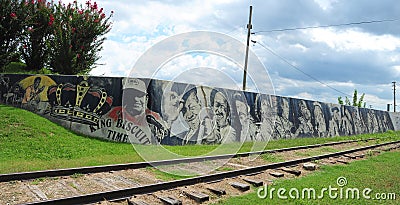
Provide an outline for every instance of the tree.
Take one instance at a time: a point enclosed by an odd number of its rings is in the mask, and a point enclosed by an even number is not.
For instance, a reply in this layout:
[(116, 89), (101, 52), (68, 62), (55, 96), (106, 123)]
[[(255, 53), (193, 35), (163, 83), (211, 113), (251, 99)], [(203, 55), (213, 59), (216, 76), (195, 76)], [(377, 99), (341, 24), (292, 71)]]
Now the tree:
[(353, 94), (352, 105), (350, 99), (346, 96), (345, 102), (344, 103), (341, 96), (338, 97), (338, 103), (342, 105), (354, 106), (359, 107), (365, 107), (366, 105), (366, 103), (364, 101), (365, 93), (362, 94), (358, 100), (358, 91), (355, 89)]
[(31, 71), (39, 71), (44, 67), (48, 65), (53, 72), (61, 74), (87, 74), (95, 65), (96, 61), (100, 58), (99, 53), (102, 49), (102, 45), (105, 39), (104, 35), (110, 31), (111, 27), (110, 19), (112, 16), (113, 12), (107, 17), (104, 13), (102, 8), (99, 9), (96, 1), (92, 4), (90, 0), (86, 2), (85, 6), (79, 5), (75, 1), (67, 6), (60, 1), (56, 3), (43, 0), (0, 0), (0, 68), (4, 68), (12, 60), (12, 56), (17, 56), (17, 62), (21, 58), (27, 66), (27, 69)]
[(53, 35), (49, 41), (49, 45), (53, 54), (50, 57), (50, 64), (53, 71), (62, 74), (86, 74), (95, 66), (95, 62), (101, 57), (97, 54), (102, 50), (102, 45), (105, 39), (104, 35), (110, 31), (111, 27), (111, 22), (109, 21), (112, 16), (113, 12), (107, 17), (103, 12), (103, 8), (99, 9), (96, 2), (92, 3), (88, 0), (85, 7), (78, 5), (76, 1), (71, 4), (65, 5), (60, 2), (55, 6), (54, 17)]
[(54, 18), (52, 12), (51, 4), (46, 2), (46, 0), (31, 0), (29, 1), (24, 1), (23, 8), (26, 13), (26, 15), (22, 29), (22, 34), (20, 42), (20, 50), (22, 59), (24, 60), (27, 66), (27, 70), (32, 70), (37, 71), (42, 69), (48, 61), (48, 57), (50, 50), (47, 44), (49, 38), (51, 33), (51, 28), (54, 22)]
[(9, 62), (13, 60), (12, 58), (17, 52), (18, 39), (21, 34), (21, 29), (24, 22), (24, 17), (23, 2), (16, 0), (0, 0), (0, 70), (9, 63)]

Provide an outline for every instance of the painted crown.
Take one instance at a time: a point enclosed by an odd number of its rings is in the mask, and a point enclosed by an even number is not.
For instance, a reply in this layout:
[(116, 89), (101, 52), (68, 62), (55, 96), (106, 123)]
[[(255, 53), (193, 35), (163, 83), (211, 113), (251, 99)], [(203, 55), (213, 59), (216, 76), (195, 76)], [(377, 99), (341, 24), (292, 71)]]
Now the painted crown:
[(96, 125), (101, 117), (110, 110), (113, 100), (111, 96), (108, 96), (107, 92), (102, 88), (94, 88), (90, 86), (88, 82), (85, 79), (76, 86), (70, 83), (62, 84), (57, 85), (49, 87), (47, 95), (50, 103), (51, 107), (50, 115), (56, 118), (70, 121), (75, 122), (92, 125)]

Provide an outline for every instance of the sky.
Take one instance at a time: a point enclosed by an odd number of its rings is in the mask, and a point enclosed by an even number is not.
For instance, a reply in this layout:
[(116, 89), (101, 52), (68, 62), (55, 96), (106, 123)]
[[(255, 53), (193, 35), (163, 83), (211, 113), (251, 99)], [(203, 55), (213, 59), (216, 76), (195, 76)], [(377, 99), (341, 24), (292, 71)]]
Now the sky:
[[(398, 81), (400, 74), (400, 5), (397, 0), (256, 0), (249, 1), (237, 0), (97, 0), (97, 4), (108, 14), (113, 10), (112, 29), (106, 36), (98, 66), (91, 71), (92, 76), (128, 76), (134, 74), (138, 77), (155, 77), (159, 79), (170, 80), (236, 89), (240, 89), (245, 52), (249, 6), (253, 6), (251, 38), (250, 51), (255, 54), (267, 70), (262, 74), (252, 69), (253, 57), (249, 61), (249, 72), (253, 72), (251, 78), (261, 91), (266, 87), (257, 80), (262, 77), (273, 85), (273, 92), (277, 95), (337, 104), (338, 96), (351, 97), (355, 88), (360, 94), (365, 93), (365, 103), (374, 109), (386, 110), (388, 104), (393, 104), (393, 81)], [(231, 59), (210, 53), (184, 53), (166, 61), (161, 66), (156, 75), (150, 75), (141, 69), (135, 69), (135, 65), (144, 53), (158, 44), (177, 35), (197, 31), (216, 32), (233, 38), (243, 43), (243, 60), (238, 64), (233, 63)], [(315, 27), (317, 28), (276, 31), (271, 30), (298, 28)], [(355, 22), (382, 21), (384, 22), (355, 24)], [(325, 27), (325, 25), (351, 24), (344, 26)], [(248, 91), (254, 91), (251, 85)]]

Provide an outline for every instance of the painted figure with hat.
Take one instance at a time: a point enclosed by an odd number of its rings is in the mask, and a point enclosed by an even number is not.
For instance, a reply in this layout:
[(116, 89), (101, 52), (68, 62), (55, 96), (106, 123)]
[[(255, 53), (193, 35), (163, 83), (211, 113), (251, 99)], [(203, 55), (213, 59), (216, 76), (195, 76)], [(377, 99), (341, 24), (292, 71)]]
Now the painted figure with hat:
[[(122, 82), (123, 84), (122, 106), (116, 107), (109, 112), (108, 116), (114, 120), (114, 130), (110, 131), (109, 135), (113, 135), (117, 134), (124, 133), (124, 137), (128, 139), (131, 143), (138, 144), (158, 144), (157, 140), (153, 136), (152, 131), (147, 121), (149, 119), (161, 119), (159, 115), (153, 112), (147, 108), (147, 103), (148, 99), (146, 85), (144, 81), (140, 79), (132, 78), (124, 78)], [(108, 138), (112, 138), (112, 136), (108, 136)]]

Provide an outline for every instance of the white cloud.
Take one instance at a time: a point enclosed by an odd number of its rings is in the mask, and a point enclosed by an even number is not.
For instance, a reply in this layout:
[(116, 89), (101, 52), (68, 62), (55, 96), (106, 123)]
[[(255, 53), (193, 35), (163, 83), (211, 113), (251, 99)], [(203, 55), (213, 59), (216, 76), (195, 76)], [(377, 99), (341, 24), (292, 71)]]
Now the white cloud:
[(330, 48), (339, 51), (393, 51), (400, 48), (400, 38), (390, 35), (385, 34), (383, 35), (376, 35), (364, 32), (359, 29), (351, 28), (349, 29), (339, 30), (331, 28), (320, 28), (316, 29), (312, 29), (304, 32), (309, 34), (314, 42), (318, 42), (327, 44)]
[(328, 10), (332, 9), (332, 4), (338, 1), (336, 0), (314, 0), (314, 2), (315, 2), (324, 10)]

